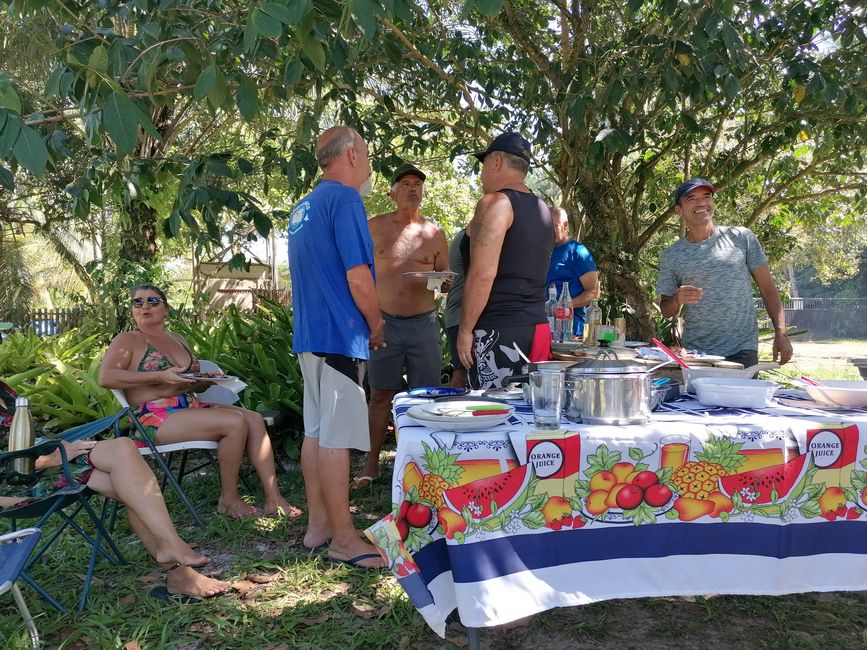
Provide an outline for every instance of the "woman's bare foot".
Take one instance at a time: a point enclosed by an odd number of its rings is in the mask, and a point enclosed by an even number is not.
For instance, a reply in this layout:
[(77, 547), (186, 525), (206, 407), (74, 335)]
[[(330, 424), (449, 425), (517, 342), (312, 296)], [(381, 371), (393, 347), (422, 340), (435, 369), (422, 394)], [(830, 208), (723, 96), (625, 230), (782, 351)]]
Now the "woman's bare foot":
[(225, 500), (221, 497), (218, 502), (216, 509), (218, 513), (223, 515), (231, 519), (238, 519), (261, 515), (259, 509), (246, 503), (242, 499), (232, 500)]
[(210, 557), (198, 553), (188, 546), (184, 545), (184, 547), (176, 548), (168, 548), (157, 551), (155, 558), (158, 563), (164, 565), (171, 565), (178, 564), (189, 567), (200, 567), (210, 563)]
[(166, 576), (166, 587), (170, 594), (179, 594), (196, 597), (207, 598), (223, 593), (229, 589), (230, 583), (210, 578), (200, 574), (190, 567), (180, 566), (168, 572)]
[(264, 505), (264, 514), (267, 516), (283, 516), (292, 519), (299, 517), (303, 514), (302, 510), (290, 504), (285, 498), (281, 497), (272, 501), (266, 499)]

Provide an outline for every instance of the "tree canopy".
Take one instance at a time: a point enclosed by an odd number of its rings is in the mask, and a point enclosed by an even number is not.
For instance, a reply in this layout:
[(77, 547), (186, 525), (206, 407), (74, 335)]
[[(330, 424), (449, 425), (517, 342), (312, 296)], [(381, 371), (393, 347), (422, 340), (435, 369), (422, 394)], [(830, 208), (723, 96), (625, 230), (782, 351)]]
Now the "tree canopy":
[(651, 281), (657, 250), (679, 232), (670, 194), (684, 176), (710, 177), (719, 189), (719, 218), (755, 228), (771, 250), (790, 248), (790, 237), (836, 218), (863, 219), (867, 186), (864, 157), (867, 134), (867, 25), (864, 4), (837, 0), (711, 0), (690, 3), (673, 0), (467, 0), (463, 2), (398, 0), (278, 0), (250, 3), (215, 0), (104, 0), (98, 3), (31, 0), (7, 4), (6, 29), (24, 30), (36, 20), (51, 36), (49, 73), (40, 85), (14, 66), (0, 63), (0, 159), (0, 186), (8, 195), (17, 179), (76, 173), (62, 188), (78, 219), (109, 203), (124, 217), (122, 255), (139, 261), (155, 254), (158, 231), (193, 238), (201, 248), (222, 238), (228, 228), (243, 236), (265, 235), (286, 216), (272, 198), (275, 190), (285, 203), (309, 189), (317, 174), (311, 148), (318, 132), (333, 122), (354, 125), (369, 140), (375, 169), (387, 174), (400, 162), (444, 155), (453, 158), (484, 145), (494, 133), (506, 128), (523, 132), (532, 142), (538, 177), (559, 196), (600, 264), (611, 303), (630, 302), (645, 332), (649, 323)]

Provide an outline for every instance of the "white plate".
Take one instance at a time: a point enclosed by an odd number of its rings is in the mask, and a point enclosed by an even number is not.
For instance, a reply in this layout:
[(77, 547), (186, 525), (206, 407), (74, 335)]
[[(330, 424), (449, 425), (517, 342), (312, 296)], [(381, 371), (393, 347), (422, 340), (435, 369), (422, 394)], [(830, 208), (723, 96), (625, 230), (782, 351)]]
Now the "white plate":
[(407, 410), (407, 415), (417, 423), (434, 430), (441, 430), (459, 432), (481, 430), (494, 427), (508, 420), (510, 413), (493, 416), (476, 416), (468, 418), (444, 416), (432, 416), (424, 411), (420, 406), (414, 406)]
[(514, 412), (514, 406), (477, 400), (450, 400), (431, 404), (420, 405), (421, 410), (431, 417), (439, 418), (446, 417), (453, 419), (474, 419), (496, 417), (487, 415), (474, 415), (473, 407), (480, 407), (489, 408), (495, 410), (501, 410), (505, 409)]
[(451, 271), (409, 271), (402, 274), (407, 277), (426, 278), (430, 278), (445, 279), (455, 277), (458, 273)]
[(833, 406), (839, 406), (853, 408), (867, 408), (867, 381), (822, 380), (822, 386), (805, 385), (804, 388), (811, 398), (820, 403)]
[(764, 408), (771, 405), (771, 398), (778, 385), (774, 382), (750, 379), (705, 377), (696, 379), (692, 381), (698, 400), (704, 405), (734, 408)]
[(696, 353), (698, 354), (681, 355), (681, 359), (687, 362), (692, 361), (721, 361), (725, 360), (725, 357), (720, 355), (715, 355), (700, 353)]
[(490, 388), (481, 394), (485, 397), (489, 397), (493, 399), (520, 402), (524, 402), (524, 392), (522, 388), (504, 388)]

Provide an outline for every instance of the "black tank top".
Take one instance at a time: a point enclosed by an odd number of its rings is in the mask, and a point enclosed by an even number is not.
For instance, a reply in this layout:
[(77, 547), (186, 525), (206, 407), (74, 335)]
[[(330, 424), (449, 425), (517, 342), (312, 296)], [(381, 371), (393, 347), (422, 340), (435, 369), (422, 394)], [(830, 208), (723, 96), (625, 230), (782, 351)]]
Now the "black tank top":
[[(495, 328), (537, 324), (545, 322), (546, 280), (554, 238), (552, 220), (548, 206), (534, 194), (510, 189), (499, 190), (509, 198), (514, 214), (513, 223), (505, 234), (497, 271), (486, 306), (477, 323), (479, 327)], [(470, 237), (468, 232), (461, 242), (461, 250), (465, 271), (470, 268)]]

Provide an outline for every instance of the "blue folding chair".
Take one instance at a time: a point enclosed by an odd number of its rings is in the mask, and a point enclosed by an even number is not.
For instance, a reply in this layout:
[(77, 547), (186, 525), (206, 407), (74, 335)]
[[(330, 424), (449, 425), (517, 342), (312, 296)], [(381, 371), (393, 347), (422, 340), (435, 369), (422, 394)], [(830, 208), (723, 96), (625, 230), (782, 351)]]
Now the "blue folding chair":
[(30, 636), (32, 647), (40, 648), (40, 638), (37, 628), (16, 582), (22, 574), (32, 552), (36, 547), (41, 536), (41, 531), (37, 528), (28, 528), (0, 536), (0, 596), (11, 590), (11, 592)]
[[(67, 486), (26, 500), (16, 505), (0, 510), (0, 517), (10, 521), (12, 530), (16, 529), (18, 520), (36, 519), (35, 527), (42, 528), (48, 520), (55, 516), (61, 520), (60, 524), (42, 543), (30, 559), (21, 575), (21, 579), (29, 584), (46, 600), (61, 613), (66, 614), (67, 610), (29, 575), (30, 569), (68, 527), (79, 534), (91, 547), (90, 557), (78, 605), (79, 611), (85, 608), (97, 559), (100, 554), (112, 564), (125, 564), (124, 557), (110, 535), (106, 522), (113, 518), (117, 503), (105, 497), (99, 515), (89, 502), (95, 493), (86, 486), (75, 481), (65, 449), (61, 442), (93, 438), (102, 432), (111, 432), (116, 422), (128, 414), (123, 410), (111, 416), (67, 430), (56, 439), (41, 442), (28, 449), (0, 454), (0, 484), (22, 486), (36, 477), (25, 477), (14, 470), (12, 460), (24, 457), (36, 458), (59, 450), (62, 462), (61, 470), (66, 477)], [(80, 516), (94, 527), (96, 533), (90, 534), (76, 519)], [(64, 509), (72, 506), (68, 514)]]

